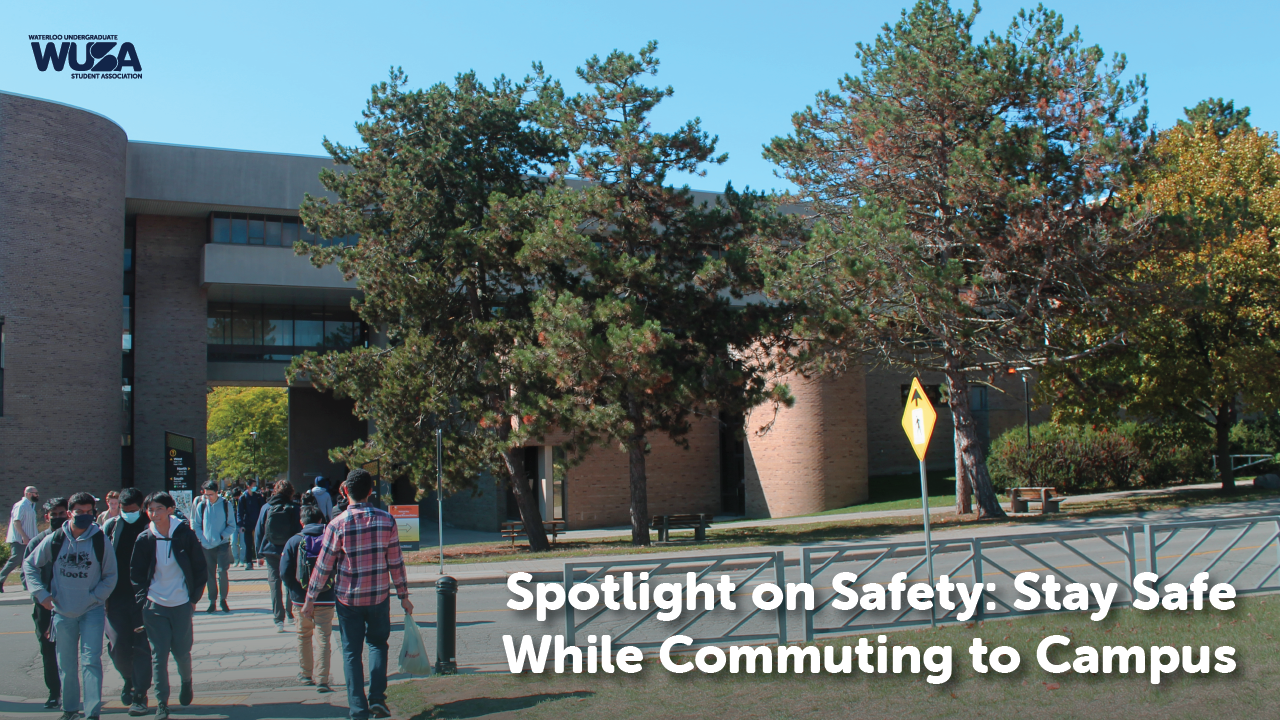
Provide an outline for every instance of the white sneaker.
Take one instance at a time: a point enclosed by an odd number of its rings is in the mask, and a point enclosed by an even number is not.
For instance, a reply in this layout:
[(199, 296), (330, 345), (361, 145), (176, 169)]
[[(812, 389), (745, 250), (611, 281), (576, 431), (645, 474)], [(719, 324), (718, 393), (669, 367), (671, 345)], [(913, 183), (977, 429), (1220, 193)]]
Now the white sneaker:
[(277, 622), (276, 625), (278, 633), (285, 633), (287, 632), (285, 628), (283, 623)]

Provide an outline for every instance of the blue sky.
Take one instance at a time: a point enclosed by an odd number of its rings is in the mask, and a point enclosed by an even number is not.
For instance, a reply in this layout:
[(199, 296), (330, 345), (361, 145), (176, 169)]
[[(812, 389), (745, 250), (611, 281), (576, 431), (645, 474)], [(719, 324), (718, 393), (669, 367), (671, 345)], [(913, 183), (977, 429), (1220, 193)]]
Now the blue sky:
[[(786, 4), (771, 2), (305, 2), (135, 2), (126, 3), (9, 2), (0, 40), (0, 89), (77, 105), (113, 118), (133, 140), (320, 155), (322, 136), (349, 143), (371, 84), (385, 78), (390, 65), (403, 66), (414, 85), (430, 85), (472, 68), (483, 78), (503, 74), (523, 78), (531, 61), (540, 60), (553, 75), (569, 80), (584, 58), (619, 48), (634, 51), (651, 39), (659, 40), (660, 83), (673, 85), (677, 93), (654, 115), (657, 129), (669, 129), (697, 115), (731, 158), (704, 177), (683, 179), (697, 189), (720, 190), (727, 181), (759, 189), (785, 188), (759, 150), (770, 138), (790, 131), (790, 116), (846, 72), (855, 73), (854, 42), (872, 40), (884, 23), (896, 20), (907, 0), (872, 0)], [(1222, 96), (1251, 107), (1256, 126), (1280, 130), (1280, 54), (1275, 52), (1280, 3), (1236, 0), (1052, 0), (1045, 3), (1081, 29), (1085, 41), (1128, 56), (1131, 71), (1147, 74), (1152, 121), (1170, 127), (1187, 107), (1208, 96)], [(27, 34), (115, 34), (135, 45), (144, 70), (141, 80), (82, 81), (35, 67)], [(979, 19), (980, 31), (1003, 30), (1024, 2), (988, 0)]]

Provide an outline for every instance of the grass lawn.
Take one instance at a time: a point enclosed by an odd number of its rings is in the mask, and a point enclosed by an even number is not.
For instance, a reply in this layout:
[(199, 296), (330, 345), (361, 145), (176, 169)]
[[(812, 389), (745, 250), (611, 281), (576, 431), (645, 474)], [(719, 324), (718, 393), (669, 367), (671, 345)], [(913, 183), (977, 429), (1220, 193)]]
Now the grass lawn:
[[(1101, 622), (1091, 622), (1086, 614), (1074, 613), (889, 633), (889, 644), (952, 647), (953, 677), (943, 685), (926, 684), (924, 674), (882, 675), (797, 675), (670, 674), (653, 662), (636, 675), (483, 674), (421, 679), (393, 685), (388, 693), (397, 717), (419, 720), (474, 718), (515, 718), (571, 720), (594, 718), (850, 718), (1104, 718), (1187, 720), (1278, 717), (1274, 678), (1280, 674), (1280, 653), (1274, 636), (1280, 626), (1280, 595), (1242, 599), (1232, 612), (1185, 612), (1114, 610)], [(1232, 645), (1237, 668), (1232, 674), (1187, 675), (1180, 672), (1162, 677), (1159, 686), (1150, 685), (1150, 674), (1051, 674), (1038, 667), (1035, 648), (1044, 637), (1055, 633), (1072, 638), (1071, 648), (1056, 650), (1054, 660), (1071, 662), (1076, 647), (1169, 645), (1213, 648)], [(1009, 675), (975, 673), (967, 650), (974, 637), (982, 637), (988, 646), (1008, 645), (1020, 652), (1021, 666)], [(852, 638), (840, 638), (824, 644), (855, 644)]]
[[(619, 537), (560, 542), (555, 550), (545, 553), (530, 553), (525, 545), (518, 544), (514, 549), (506, 541), (446, 548), (446, 563), (469, 563), (523, 559), (565, 559), (600, 555), (653, 553), (697, 549), (728, 549), (813, 543), (826, 541), (857, 540), (911, 532), (922, 528), (921, 520), (914, 516), (860, 518), (825, 521), (818, 515), (812, 523), (791, 525), (709, 529), (705, 543), (693, 542), (691, 530), (673, 534), (677, 541), (643, 548), (632, 546), (628, 537)], [(942, 515), (933, 517), (931, 523), (934, 530), (953, 530), (959, 527), (983, 527), (991, 525), (1023, 525), (1074, 517), (1095, 517), (1280, 497), (1280, 491), (1260, 490), (1242, 486), (1237, 492), (1225, 495), (1214, 490), (1194, 491), (1111, 499), (1062, 507), (1065, 512), (1046, 516), (1035, 515), (1014, 517), (1001, 520), (978, 520), (973, 516)], [(434, 548), (405, 554), (409, 564), (430, 564), (438, 562), (438, 553)]]
[[(919, 477), (918, 472), (901, 475), (875, 476), (868, 478), (869, 497), (866, 503), (814, 513), (805, 517), (818, 517), (836, 514), (871, 512), (922, 508)], [(950, 507), (956, 504), (955, 479), (951, 471), (939, 471), (927, 472), (930, 508)]]

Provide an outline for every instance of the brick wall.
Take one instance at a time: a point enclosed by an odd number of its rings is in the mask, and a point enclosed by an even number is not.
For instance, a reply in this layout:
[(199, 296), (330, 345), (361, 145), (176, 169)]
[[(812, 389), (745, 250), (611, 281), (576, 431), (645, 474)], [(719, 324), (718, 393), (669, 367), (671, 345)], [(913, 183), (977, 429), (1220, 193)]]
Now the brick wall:
[(5, 317), (4, 417), (0, 417), (0, 505), (7, 507), (18, 498), (24, 485), (35, 484), (45, 499), (86, 489), (100, 496), (120, 485), (122, 428), (121, 357), (126, 135), (119, 126), (99, 115), (60, 104), (0, 93), (0, 315)]
[(206, 326), (207, 308), (206, 295), (199, 282), (199, 264), (208, 229), (204, 218), (139, 215), (136, 219), (135, 260), (134, 400), (135, 444), (135, 485), (146, 491), (164, 488), (164, 431), (170, 431), (196, 438), (197, 482), (206, 480), (206, 409), (207, 379)]
[[(795, 375), (787, 380), (796, 403), (790, 408), (779, 408), (775, 417), (773, 407), (767, 405), (756, 408), (746, 419), (746, 513), (752, 517), (779, 517), (799, 515), (852, 505), (867, 500), (867, 453), (864, 373), (857, 369), (837, 378), (806, 379)], [(761, 428), (773, 420), (771, 428), (762, 435)]]

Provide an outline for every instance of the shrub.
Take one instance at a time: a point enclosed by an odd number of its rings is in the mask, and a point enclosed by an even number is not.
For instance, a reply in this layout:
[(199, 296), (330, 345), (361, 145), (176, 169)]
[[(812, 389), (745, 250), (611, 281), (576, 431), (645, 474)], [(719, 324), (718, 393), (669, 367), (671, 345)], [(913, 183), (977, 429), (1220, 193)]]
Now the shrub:
[(1232, 428), (1230, 436), (1234, 451), (1250, 454), (1273, 454), (1280, 453), (1280, 412), (1270, 412), (1256, 418), (1240, 421)]
[(1209, 481), (1213, 479), (1212, 465), (1213, 431), (1203, 423), (1128, 423), (1132, 428), (1132, 435), (1142, 454), (1143, 461), (1141, 486), (1146, 487), (1161, 487), (1198, 481)]
[(1090, 426), (1044, 423), (1032, 428), (1032, 442), (1028, 449), (1023, 428), (1016, 428), (1005, 432), (993, 443), (988, 467), (997, 490), (1006, 490), (1016, 487), (1054, 487), (1068, 494), (1113, 490), (1132, 487), (1141, 467), (1141, 453), (1132, 439), (1123, 433)]

